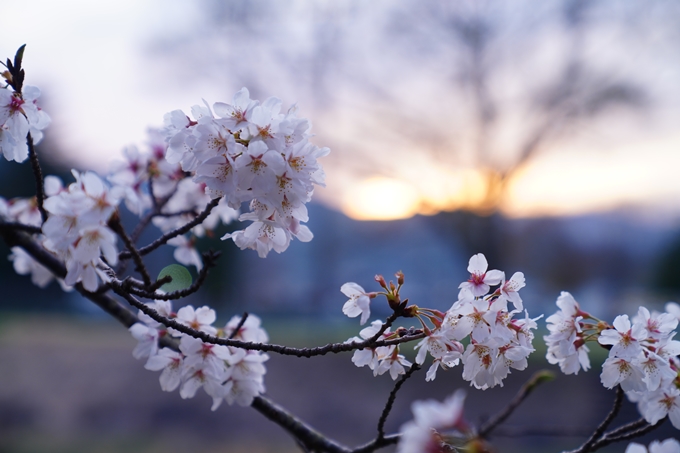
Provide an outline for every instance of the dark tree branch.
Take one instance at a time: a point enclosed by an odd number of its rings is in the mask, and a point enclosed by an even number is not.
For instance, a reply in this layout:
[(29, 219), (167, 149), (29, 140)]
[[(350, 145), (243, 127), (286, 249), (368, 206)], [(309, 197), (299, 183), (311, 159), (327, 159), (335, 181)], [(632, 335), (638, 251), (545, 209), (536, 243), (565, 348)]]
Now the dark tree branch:
[(147, 269), (139, 252), (121, 224), (120, 219), (116, 211), (109, 221), (108, 224), (112, 229), (122, 240), (131, 255), (136, 267), (136, 269), (142, 277), (145, 285), (147, 287), (151, 285), (151, 278)]
[(11, 229), (25, 232), (31, 234), (38, 234), (42, 233), (41, 227), (38, 227), (17, 222), (5, 222), (0, 219), (0, 229)]
[(148, 291), (154, 292), (165, 284), (168, 283), (172, 282), (172, 278), (169, 274), (157, 280), (148, 287)]
[[(209, 202), (204, 211), (201, 212), (196, 218), (179, 228), (164, 234), (150, 244), (138, 250), (140, 255), (145, 255), (151, 252), (167, 242), (169, 240), (185, 233), (189, 231), (196, 226), (200, 224), (208, 217), (212, 210), (219, 202), (222, 198), (215, 198)], [(132, 258), (132, 254), (128, 251), (124, 251), (119, 254), (120, 260)]]
[(384, 426), (387, 418), (392, 409), (397, 393), (406, 380), (410, 378), (420, 367), (417, 363), (414, 363), (408, 371), (403, 375), (399, 379), (390, 393), (388, 399), (379, 419), (377, 428), (378, 432), (378, 435), (375, 441), (377, 443), (384, 439), (385, 435), (384, 430)]
[(154, 204), (154, 208), (146, 214), (140, 221), (133, 231), (130, 236), (132, 241), (135, 242), (138, 240), (143, 231), (149, 224), (155, 216), (159, 215), (160, 211), (167, 203), (174, 194), (176, 190), (159, 200), (152, 197), (153, 200), (155, 200)]
[(29, 157), (36, 183), (36, 195), (37, 205), (41, 215), (43, 223), (47, 220), (48, 214), (43, 205), (45, 196), (44, 187), (44, 181), (42, 172), (38, 157), (36, 152), (31, 134), (27, 134), (27, 142), (29, 153)]
[(522, 387), (510, 403), (499, 413), (479, 429), (479, 437), (486, 438), (492, 431), (506, 420), (514, 411), (533, 391), (540, 384), (554, 379), (554, 375), (552, 372), (545, 370), (541, 370), (533, 375)]
[(194, 217), (195, 217), (199, 214), (195, 211), (197, 210), (193, 210), (189, 209), (191, 210), (186, 210), (175, 212), (167, 213), (159, 212), (153, 215), (156, 217), (173, 217), (185, 215), (190, 215)]
[(233, 339), (236, 335), (237, 336), (240, 330), (243, 326), (248, 318), (249, 314), (248, 312), (244, 312), (239, 322), (232, 332), (229, 337), (229, 339)]
[[(601, 439), (594, 443), (590, 451), (594, 452), (597, 450), (613, 443), (628, 440), (642, 436), (661, 426), (665, 422), (665, 418), (654, 425), (650, 425), (643, 419), (631, 423), (604, 435)], [(620, 430), (622, 433), (615, 435), (612, 434)]]
[(648, 425), (648, 424), (644, 418), (642, 418), (635, 421), (622, 426), (611, 431), (606, 434), (607, 437), (618, 437), (624, 435), (630, 431), (639, 429), (644, 427)]
[(114, 280), (110, 282), (112, 290), (125, 299), (128, 303), (141, 311), (159, 323), (207, 343), (234, 347), (249, 350), (254, 350), (308, 358), (321, 355), (351, 351), (368, 347), (372, 348), (395, 345), (423, 338), (426, 334), (420, 333), (390, 340), (375, 341), (370, 339), (359, 342), (343, 343), (332, 343), (324, 346), (311, 348), (296, 348), (273, 344), (255, 343), (217, 337), (191, 328), (172, 319), (166, 318), (150, 307), (135, 298), (129, 291), (129, 287), (125, 283)]
[(353, 453), (369, 453), (381, 448), (391, 445), (397, 444), (401, 438), (401, 434), (394, 434), (385, 436), (381, 440), (376, 439), (364, 445), (360, 446), (356, 448), (351, 451)]
[(253, 400), (252, 407), (273, 422), (280, 426), (287, 431), (298, 441), (304, 445), (307, 449), (317, 452), (340, 453), (349, 453), (353, 451), (346, 447), (342, 446), (322, 435), (305, 423), (300, 420), (280, 406), (263, 396), (258, 396)]
[[(65, 278), (67, 271), (62, 262), (56, 257), (50, 253), (25, 233), (9, 229), (4, 229), (0, 228), (0, 234), (9, 246), (19, 246), (27, 252), (34, 259), (49, 270), (56, 276), (61, 279)], [(127, 327), (138, 321), (135, 315), (114, 299), (105, 294), (97, 292), (93, 293), (86, 291), (79, 283), (75, 287), (77, 291), (85, 297), (93, 302)]]
[(603, 434), (608, 427), (619, 412), (621, 408), (624, 393), (619, 384), (616, 388), (616, 394), (613, 406), (612, 408), (605, 418), (596, 429), (588, 440), (578, 449), (571, 453), (587, 453), (596, 450), (592, 448), (596, 443), (604, 438)]
[[(131, 285), (127, 288), (130, 293), (145, 298), (156, 300), (174, 300), (186, 297), (191, 294), (197, 292), (204, 283), (210, 269), (216, 265), (216, 261), (220, 253), (211, 251), (203, 254), (204, 266), (199, 273), (195, 282), (187, 288), (180, 290), (164, 294), (155, 291), (164, 284), (173, 280), (170, 276), (164, 277), (156, 282), (148, 284), (144, 283), (140, 288), (137, 284), (130, 280)], [(150, 287), (153, 287), (153, 290), (145, 290)], [(120, 285), (125, 282), (119, 282)]]
[(18, 231), (15, 229), (5, 228), (1, 227), (6, 224), (0, 222), (0, 233), (9, 247), (18, 246), (23, 249), (34, 259), (49, 270), (56, 276), (63, 279), (67, 275), (67, 270), (61, 261), (55, 256), (46, 250), (30, 236), (22, 231)]

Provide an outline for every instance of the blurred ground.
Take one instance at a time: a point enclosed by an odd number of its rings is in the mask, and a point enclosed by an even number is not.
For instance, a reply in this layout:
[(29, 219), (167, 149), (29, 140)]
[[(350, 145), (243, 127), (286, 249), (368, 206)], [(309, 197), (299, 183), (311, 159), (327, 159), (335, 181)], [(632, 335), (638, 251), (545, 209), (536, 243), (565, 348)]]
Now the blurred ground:
[[(250, 408), (224, 406), (211, 413), (209, 398), (201, 391), (195, 399), (182, 401), (177, 392), (165, 393), (160, 390), (157, 373), (149, 372), (130, 355), (135, 342), (124, 329), (112, 323), (95, 323), (60, 317), (3, 319), (0, 328), (0, 453), (141, 452), (189, 451), (199, 453), (228, 452), (299, 452), (287, 434)], [(268, 396), (332, 438), (352, 446), (371, 440), (382, 407), (392, 387), (392, 382), (386, 375), (374, 379), (367, 369), (358, 369), (351, 364), (349, 353), (309, 359), (271, 356), (266, 379)], [(580, 445), (586, 435), (608, 411), (614, 395), (600, 387), (597, 366), (590, 373), (576, 377), (559, 376), (556, 380), (539, 388), (498, 431), (492, 440), (500, 452), (555, 452)], [(387, 432), (394, 432), (411, 417), (410, 404), (416, 399), (434, 398), (440, 401), (458, 388), (467, 386), (460, 378), (461, 368), (439, 373), (436, 382), (426, 384), (422, 370), (403, 386), (387, 423)], [(504, 386), (483, 392), (469, 388), (465, 409), (468, 420), (476, 424), (498, 412), (535, 370), (548, 366), (538, 351), (529, 371), (513, 372)], [(287, 325), (293, 331), (288, 342), (280, 326), (272, 326), (273, 342), (315, 345), (331, 340), (342, 341), (347, 337), (345, 332), (316, 331), (310, 326), (292, 322)], [(626, 402), (619, 423), (637, 418), (635, 408)], [(675, 435), (668, 423), (650, 437), (663, 439)], [(614, 445), (607, 452), (624, 451), (622, 445)]]

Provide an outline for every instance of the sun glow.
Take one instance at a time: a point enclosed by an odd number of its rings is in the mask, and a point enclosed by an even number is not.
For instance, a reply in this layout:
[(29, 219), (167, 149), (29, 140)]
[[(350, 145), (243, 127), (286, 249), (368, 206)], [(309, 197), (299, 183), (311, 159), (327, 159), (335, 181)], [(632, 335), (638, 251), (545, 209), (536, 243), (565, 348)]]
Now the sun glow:
[(344, 197), (342, 210), (349, 216), (358, 220), (390, 220), (407, 218), (413, 216), (418, 212), (420, 204), (420, 196), (415, 188), (408, 183), (391, 178), (376, 176), (360, 181), (347, 191)]

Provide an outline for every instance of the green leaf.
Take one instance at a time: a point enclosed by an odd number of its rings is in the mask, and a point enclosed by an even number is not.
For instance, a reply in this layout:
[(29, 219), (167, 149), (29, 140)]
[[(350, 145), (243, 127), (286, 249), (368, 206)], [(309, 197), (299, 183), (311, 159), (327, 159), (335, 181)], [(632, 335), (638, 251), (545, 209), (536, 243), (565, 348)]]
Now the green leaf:
[(192, 277), (188, 270), (184, 266), (177, 264), (171, 264), (161, 270), (158, 276), (158, 280), (169, 275), (172, 279), (172, 281), (163, 285), (160, 289), (167, 293), (185, 289), (191, 286), (192, 282)]

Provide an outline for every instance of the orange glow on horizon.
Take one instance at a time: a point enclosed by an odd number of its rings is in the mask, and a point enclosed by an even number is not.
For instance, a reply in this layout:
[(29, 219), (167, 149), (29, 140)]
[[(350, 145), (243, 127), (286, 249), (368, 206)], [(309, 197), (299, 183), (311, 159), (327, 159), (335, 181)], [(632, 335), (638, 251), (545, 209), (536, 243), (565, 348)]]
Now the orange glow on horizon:
[(417, 214), (420, 201), (420, 197), (416, 189), (407, 183), (396, 179), (376, 176), (358, 182), (345, 193), (342, 208), (343, 212), (350, 217), (357, 220), (391, 220), (408, 218)]
[[(565, 216), (607, 211), (624, 206), (660, 208), (669, 212), (677, 212), (680, 184), (675, 173), (680, 164), (680, 137), (670, 137), (657, 142), (632, 144), (615, 152), (594, 152), (588, 153), (568, 149), (539, 156), (530, 164), (515, 174), (510, 182), (500, 211), (510, 217)], [(404, 170), (411, 178), (397, 178), (375, 177), (343, 184), (352, 187), (342, 194), (341, 210), (349, 217), (360, 220), (388, 220), (408, 218), (418, 214), (429, 215), (460, 209), (476, 210), (482, 202), (485, 185), (482, 172), (472, 169), (447, 169), (433, 165)]]

